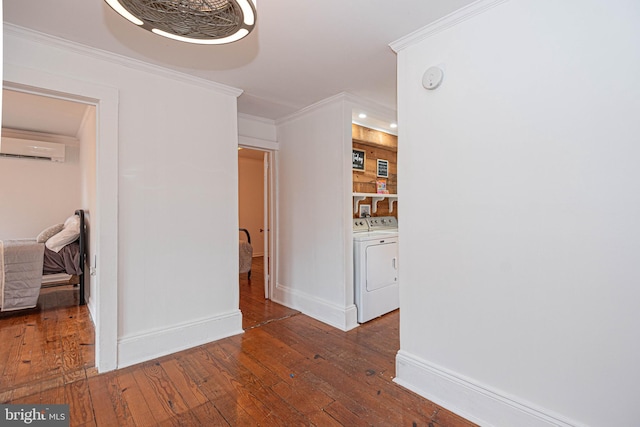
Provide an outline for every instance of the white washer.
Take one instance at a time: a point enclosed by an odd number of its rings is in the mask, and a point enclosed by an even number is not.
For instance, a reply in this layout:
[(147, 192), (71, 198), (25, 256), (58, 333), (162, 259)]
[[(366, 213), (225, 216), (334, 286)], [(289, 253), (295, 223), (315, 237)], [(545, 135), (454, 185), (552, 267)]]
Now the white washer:
[(357, 322), (363, 323), (399, 308), (398, 255), (398, 241), (397, 220), (393, 217), (354, 218), (354, 273), (355, 303), (357, 307)]

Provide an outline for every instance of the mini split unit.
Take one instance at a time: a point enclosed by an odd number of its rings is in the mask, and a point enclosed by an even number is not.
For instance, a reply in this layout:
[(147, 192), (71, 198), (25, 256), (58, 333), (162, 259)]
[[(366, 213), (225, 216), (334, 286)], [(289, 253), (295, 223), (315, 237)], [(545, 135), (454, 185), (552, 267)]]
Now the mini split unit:
[(65, 145), (60, 143), (55, 143), (14, 138), (2, 137), (0, 141), (0, 156), (49, 160), (56, 162), (65, 162)]

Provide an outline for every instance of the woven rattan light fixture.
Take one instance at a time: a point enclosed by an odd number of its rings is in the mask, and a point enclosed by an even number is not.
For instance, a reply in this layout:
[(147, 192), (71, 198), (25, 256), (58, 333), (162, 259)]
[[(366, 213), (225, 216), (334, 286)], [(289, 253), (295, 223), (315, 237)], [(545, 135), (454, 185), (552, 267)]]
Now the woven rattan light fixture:
[(230, 43), (241, 39), (250, 33), (255, 26), (256, 14), (254, 0), (105, 0), (115, 11), (133, 23), (158, 35), (185, 42), (203, 44), (221, 44)]

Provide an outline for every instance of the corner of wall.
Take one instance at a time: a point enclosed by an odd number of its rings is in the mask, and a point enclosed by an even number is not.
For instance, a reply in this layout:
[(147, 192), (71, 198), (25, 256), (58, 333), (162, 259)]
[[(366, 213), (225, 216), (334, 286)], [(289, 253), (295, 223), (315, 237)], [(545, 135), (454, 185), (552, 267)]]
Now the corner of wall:
[(356, 306), (352, 304), (346, 307), (342, 307), (308, 294), (280, 284), (278, 284), (274, 290), (273, 301), (297, 310), (317, 320), (344, 331), (351, 330), (358, 326), (357, 319), (357, 311)]

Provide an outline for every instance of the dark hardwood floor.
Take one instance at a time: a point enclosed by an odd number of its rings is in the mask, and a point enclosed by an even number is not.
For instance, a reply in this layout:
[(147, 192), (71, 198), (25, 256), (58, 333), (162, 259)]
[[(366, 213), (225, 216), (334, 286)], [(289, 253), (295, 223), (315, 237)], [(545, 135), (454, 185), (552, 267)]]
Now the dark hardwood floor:
[(44, 290), (37, 308), (27, 312), (0, 315), (0, 403), (51, 404), (70, 403), (71, 425), (102, 426), (364, 426), (469, 426), (473, 424), (393, 383), (395, 354), (398, 349), (398, 312), (391, 313), (348, 332), (343, 332), (273, 302), (264, 300), (261, 259), (255, 259), (251, 283), (241, 274), (241, 307), (245, 333), (113, 372), (98, 375), (93, 364), (93, 330), (86, 306), (76, 306), (77, 291), (69, 287)]

